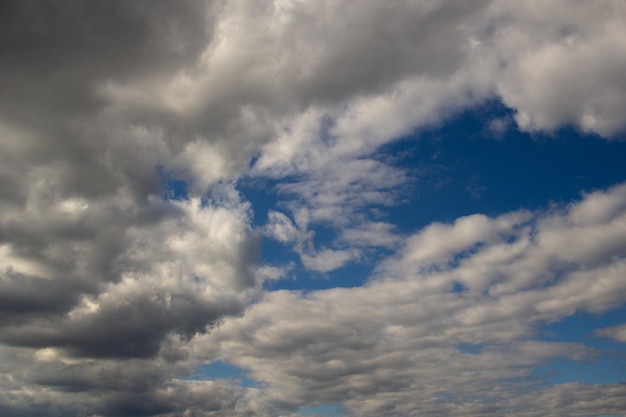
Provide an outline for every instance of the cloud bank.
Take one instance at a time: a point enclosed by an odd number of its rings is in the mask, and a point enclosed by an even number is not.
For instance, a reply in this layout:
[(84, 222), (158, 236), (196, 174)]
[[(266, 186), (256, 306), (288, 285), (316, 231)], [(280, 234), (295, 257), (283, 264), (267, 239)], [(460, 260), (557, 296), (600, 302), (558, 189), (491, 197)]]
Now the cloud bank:
[[(540, 213), (520, 211), (490, 217), (478, 214), (415, 231), (401, 231), (382, 213), (399, 203), (415, 176), (379, 153), (382, 148), (411, 133), (442, 124), (463, 110), (495, 98), (510, 108), (519, 130), (554, 133), (565, 124), (612, 141), (623, 136), (626, 105), (626, 5), (622, 2), (480, 0), (476, 1), (276, 1), (272, 2), (180, 1), (46, 1), (4, 1), (0, 7), (0, 402), (0, 414), (8, 416), (286, 416), (308, 406), (341, 403), (345, 412), (357, 416), (454, 415), (595, 415), (624, 413), (625, 384), (595, 385), (580, 383), (543, 386), (531, 371), (554, 356), (589, 361), (595, 350), (576, 343), (547, 341), (538, 336), (538, 327), (582, 311), (599, 314), (625, 304), (626, 190), (623, 185), (585, 195), (577, 202)], [(298, 255), (302, 269), (328, 273), (368, 257), (372, 250), (389, 250), (362, 287), (303, 292), (264, 291), (264, 279), (281, 279), (282, 267), (263, 264), (260, 240), (274, 238)], [(274, 183), (281, 202), (270, 210), (265, 225), (254, 225), (255, 206), (240, 190), (244, 180)], [(199, 364), (222, 359), (245, 370), (259, 384), (248, 388), (227, 379), (187, 380)], [(598, 330), (596, 335), (623, 342), (623, 325)], [(315, 235), (321, 225), (335, 234), (323, 243)], [(172, 184), (184, 184), (184, 198), (173, 198)]]
[[(270, 385), (266, 390), (250, 390), (247, 400), (255, 407), (264, 406), (268, 415), (276, 414), (286, 402), (294, 408), (303, 403), (343, 403), (350, 415), (521, 415), (585, 415), (588, 405), (578, 396), (577, 391), (602, 390), (623, 394), (624, 385), (606, 387), (575, 385), (546, 389), (531, 371), (552, 357), (563, 356), (579, 362), (591, 359), (595, 351), (581, 344), (543, 341), (538, 331), (539, 325), (561, 320), (577, 311), (601, 313), (622, 305), (626, 292), (626, 263), (623, 255), (626, 248), (626, 186), (621, 187), (588, 195), (580, 202), (552, 213), (513, 212), (492, 219), (478, 214), (458, 219), (452, 224), (435, 224), (407, 238), (398, 255), (384, 261), (364, 287), (323, 290), (304, 294), (288, 291), (268, 293), (240, 318), (230, 320), (197, 341), (208, 354), (249, 370), (252, 378)], [(592, 411), (598, 414), (622, 413), (625, 402), (617, 395)], [(568, 398), (555, 405), (518, 399), (520, 392), (545, 397), (549, 404), (552, 394)], [(619, 338), (620, 328), (600, 330), (601, 334)]]

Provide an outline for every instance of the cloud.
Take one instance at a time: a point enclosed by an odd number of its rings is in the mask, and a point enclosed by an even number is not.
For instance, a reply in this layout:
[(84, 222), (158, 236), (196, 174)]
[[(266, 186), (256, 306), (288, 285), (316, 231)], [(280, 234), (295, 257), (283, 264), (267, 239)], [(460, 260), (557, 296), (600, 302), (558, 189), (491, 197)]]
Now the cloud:
[(332, 249), (324, 247), (320, 248), (316, 248), (314, 242), (315, 232), (311, 230), (307, 230), (310, 214), (308, 210), (301, 207), (297, 213), (297, 226), (283, 213), (271, 210), (268, 214), (268, 220), (263, 229), (266, 235), (284, 244), (288, 244), (292, 245), (292, 250), (298, 254), (304, 267), (310, 270), (322, 272), (329, 272), (343, 266), (347, 263), (360, 258), (360, 252), (356, 249)]
[[(389, 20), (395, 27), (387, 27), (372, 14), (386, 15), (387, 8), (366, 3), (356, 11), (339, 5), (334, 10), (343, 28), (365, 21), (376, 22), (369, 33), (378, 33), (377, 40), (369, 40), (368, 53), (372, 55), (372, 65), (351, 67), (352, 75), (341, 84), (344, 89), (354, 86), (356, 91), (343, 95), (342, 106), (329, 106), (327, 101), (317, 101), (305, 111), (282, 123), (283, 128), (262, 150), (252, 169), (252, 174), (287, 179), (278, 187), (294, 200), (292, 206), (311, 210), (311, 225), (343, 222), (342, 226), (360, 227), (362, 208), (374, 204), (393, 205), (402, 200), (398, 189), (411, 179), (387, 164), (370, 157), (382, 145), (412, 132), (415, 127), (435, 125), (465, 107), (495, 96), (516, 111), (515, 120), (520, 129), (532, 131), (553, 131), (565, 124), (573, 124), (588, 132), (595, 132), (609, 137), (623, 130), (623, 121), (614, 110), (626, 106), (618, 100), (624, 84), (616, 76), (625, 65), (618, 57), (620, 46), (616, 36), (623, 7), (612, 2), (592, 11), (581, 3), (573, 10), (560, 14), (556, 24), (546, 11), (568, 7), (558, 1), (548, 1), (543, 7), (515, 4), (506, 0), (459, 6), (448, 2), (433, 2), (426, 5), (406, 4), (403, 13), (420, 23), (419, 29), (406, 28), (404, 17)], [(332, 46), (358, 63), (362, 43), (368, 38), (357, 29), (347, 36), (338, 36)], [(305, 26), (321, 40), (336, 28), (321, 18), (308, 20)], [(385, 62), (376, 82), (368, 81), (369, 89), (356, 88), (360, 72), (368, 73), (380, 63)], [(332, 61), (338, 78), (344, 66), (332, 60), (335, 55), (330, 52), (311, 56)], [(489, 128), (501, 134), (506, 121), (499, 120)], [(320, 78), (314, 91), (324, 95), (325, 80)], [(298, 8), (281, 10), (295, 20), (303, 16), (289, 14)], [(403, 56), (394, 55), (400, 44), (404, 48)], [(437, 31), (442, 25), (451, 29), (444, 34)], [(384, 53), (390, 55), (379, 62), (375, 56)], [(371, 46), (387, 42), (386, 48)], [(294, 52), (287, 48), (281, 51), (288, 55)], [(614, 58), (606, 60), (602, 57), (608, 53)], [(414, 43), (412, 35), (422, 36)]]
[(598, 329), (595, 333), (597, 336), (609, 338), (613, 339), (622, 343), (626, 343), (626, 324), (611, 327), (607, 327), (600, 329)]
[(624, 109), (624, 81), (621, 75), (626, 62), (617, 51), (624, 49), (623, 37), (615, 34), (623, 32), (622, 18), (626, 10), (621, 2), (607, 2), (596, 8), (580, 1), (565, 11), (569, 1), (551, 0), (534, 3), (522, 3), (503, 0), (493, 2), (490, 7), (482, 34), (487, 36), (477, 37), (479, 56), (497, 58), (490, 63), (495, 69), (496, 91), (508, 106), (517, 109), (516, 121), (523, 130), (554, 130), (564, 124), (575, 124), (585, 131), (611, 136), (624, 129), (624, 122), (618, 117), (619, 109)]
[[(246, 291), (256, 287), (251, 266), (256, 254), (254, 238), (247, 233), (247, 216), (244, 205), (239, 211), (207, 206), (202, 207), (198, 199), (186, 202), (153, 201), (151, 208), (159, 213), (153, 224), (142, 225), (135, 219), (128, 219), (128, 229), (113, 231), (104, 227), (111, 214), (118, 214), (118, 225), (123, 219), (118, 213), (108, 213), (95, 207), (84, 215), (90, 215), (93, 225), (101, 225), (101, 230), (83, 230), (83, 235), (57, 242), (54, 217), (41, 217), (52, 224), (35, 224), (37, 243), (23, 242), (22, 247), (14, 244), (6, 262), (13, 265), (12, 258), (20, 259), (24, 264), (37, 263), (45, 276), (26, 276), (21, 271), (8, 268), (1, 294), (8, 299), (20, 295), (14, 303), (3, 304), (3, 311), (10, 319), (8, 326), (4, 325), (2, 340), (6, 344), (44, 348), (45, 347), (59, 347), (77, 356), (150, 356), (158, 353), (161, 342), (171, 331), (190, 338), (223, 315), (236, 313), (245, 307)], [(21, 233), (22, 239), (35, 239), (32, 225), (15, 226), (14, 235)], [(24, 246), (37, 246), (34, 250)]]
[[(411, 176), (377, 153), (382, 147), (403, 136), (443, 122), (461, 110), (495, 97), (513, 109), (519, 129), (552, 131), (567, 123), (610, 138), (624, 130), (623, 4), (616, 2), (593, 4), (555, 0), (524, 4), (511, 1), (320, 1), (231, 2), (221, 1), (111, 1), (95, 3), (53, 1), (4, 1), (0, 7), (0, 277), (0, 415), (235, 416), (294, 411), (307, 403), (340, 402), (358, 414), (410, 414), (413, 401), (461, 415), (490, 411), (490, 404), (472, 402), (474, 397), (501, 398), (492, 382), (527, 377), (530, 367), (559, 354), (582, 359), (591, 353), (579, 345), (542, 343), (532, 338), (535, 325), (567, 316), (578, 309), (600, 312), (624, 303), (624, 187), (587, 195), (582, 202), (556, 213), (514, 213), (494, 218), (477, 215), (447, 225), (437, 224), (403, 240), (383, 211), (403, 201)], [(257, 264), (263, 232), (293, 247), (306, 268), (327, 272), (368, 256), (368, 246), (401, 250), (379, 266), (375, 276), (363, 287), (302, 295), (287, 292), (261, 293), (263, 279), (279, 279), (288, 268)], [(280, 202), (261, 231), (251, 225), (254, 208), (237, 192), (238, 180), (246, 176), (275, 179)], [(182, 381), (198, 363), (224, 357), (269, 385), (244, 389), (221, 381)], [(580, 385), (538, 391), (545, 399), (597, 394), (599, 388)], [(189, 198), (180, 201), (166, 200), (167, 179), (185, 181)], [(621, 386), (610, 386), (600, 410), (606, 414), (620, 407)], [(331, 229), (336, 239), (322, 245), (314, 241), (319, 226)], [(448, 384), (460, 402), (441, 405), (448, 394), (427, 384)], [(504, 392), (502, 406), (533, 414)], [(562, 408), (566, 414), (586, 408), (575, 400)], [(458, 350), (462, 343), (480, 347), (478, 355)]]
[[(518, 401), (519, 393), (531, 390), (533, 396), (550, 398), (558, 392), (571, 397), (578, 390), (592, 396), (597, 387), (577, 384), (548, 388), (531, 371), (554, 357), (565, 356), (575, 360), (591, 360), (598, 352), (581, 344), (541, 341), (536, 332), (543, 324), (556, 322), (578, 311), (601, 313), (622, 305), (626, 292), (623, 278), (626, 266), (620, 254), (624, 253), (626, 210), (616, 201), (626, 201), (625, 185), (586, 195), (581, 202), (546, 212), (513, 212), (498, 217), (472, 216), (458, 219), (450, 225), (434, 224), (407, 238), (399, 254), (384, 261), (367, 284), (356, 288), (339, 288), (305, 293), (281, 291), (266, 294), (240, 318), (230, 318), (212, 332), (196, 340), (198, 349), (249, 371), (252, 378), (264, 384), (267, 388), (247, 392), (244, 401), (258, 413), (276, 414), (308, 404), (341, 403), (353, 415), (420, 415), (444, 411), (449, 415), (498, 415), (504, 412), (516, 417), (545, 412), (543, 406)], [(548, 410), (556, 415), (594, 412), (585, 401), (560, 402), (552, 399)], [(598, 410), (614, 413), (621, 409), (620, 385), (603, 387), (616, 395), (597, 404)], [(563, 244), (574, 232), (584, 244), (579, 252)]]
[(368, 223), (364, 223), (355, 228), (344, 229), (342, 232), (341, 239), (355, 246), (366, 246), (390, 248), (394, 248), (401, 243), (401, 238), (398, 234), (395, 226), (391, 224), (383, 222), (372, 222)]
[(359, 251), (355, 250), (334, 250), (326, 248), (318, 251), (314, 255), (303, 254), (302, 259), (303, 265), (308, 269), (323, 272), (328, 272), (340, 268), (348, 262), (357, 259), (359, 256)]

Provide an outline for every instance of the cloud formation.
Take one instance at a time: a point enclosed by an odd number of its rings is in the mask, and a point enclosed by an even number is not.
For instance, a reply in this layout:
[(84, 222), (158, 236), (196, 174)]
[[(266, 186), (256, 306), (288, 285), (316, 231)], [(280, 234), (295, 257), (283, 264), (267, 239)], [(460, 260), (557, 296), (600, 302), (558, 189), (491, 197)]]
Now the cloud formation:
[[(449, 225), (435, 224), (408, 238), (399, 254), (382, 263), (370, 281), (360, 288), (326, 290), (302, 294), (284, 291), (265, 294), (262, 300), (247, 310), (243, 317), (229, 320), (197, 341), (209, 354), (248, 370), (252, 378), (270, 386), (266, 390), (249, 390), (246, 401), (272, 415), (287, 407), (296, 408), (300, 403), (342, 403), (351, 415), (474, 415), (556, 415), (588, 413), (589, 405), (581, 398), (600, 388), (582, 384), (546, 389), (531, 371), (552, 357), (563, 356), (579, 361), (592, 360), (595, 350), (579, 344), (542, 341), (537, 331), (542, 324), (558, 321), (578, 311), (601, 313), (622, 305), (626, 292), (624, 255), (626, 238), (626, 186), (622, 185), (608, 191), (589, 194), (582, 201), (560, 210), (544, 213), (515, 212), (492, 218), (478, 215), (461, 218)], [(602, 388), (616, 395), (598, 404), (597, 414), (613, 414), (623, 411), (623, 385)], [(552, 404), (519, 401), (519, 392), (529, 390)], [(618, 329), (605, 329), (600, 335), (617, 335)], [(567, 400), (548, 399), (553, 395), (563, 395)], [(576, 240), (578, 250), (567, 243)]]
[[(4, 1), (0, 6), (0, 378), (0, 414), (8, 416), (258, 416), (295, 413), (304, 406), (340, 402), (353, 415), (539, 415), (614, 414), (624, 411), (624, 385), (538, 385), (530, 371), (556, 355), (586, 361), (596, 353), (585, 345), (540, 341), (536, 328), (580, 311), (600, 313), (624, 304), (626, 193), (624, 185), (586, 195), (581, 202), (543, 213), (518, 211), (497, 217), (474, 215), (414, 232), (399, 230), (384, 212), (402, 201), (415, 178), (379, 150), (411, 132), (444, 123), (463, 109), (496, 98), (512, 109), (520, 130), (553, 132), (568, 124), (611, 141), (623, 133), (626, 106), (625, 5), (621, 2), (479, 0), (475, 1), (240, 1), (26, 1)], [(297, 252), (304, 270), (331, 272), (382, 248), (390, 253), (362, 287), (308, 293), (263, 291), (263, 281), (281, 279), (285, 270), (260, 260), (260, 240), (270, 236)], [(255, 207), (239, 192), (241, 179), (273, 183), (280, 200), (257, 230), (253, 224)], [(261, 384), (246, 388), (227, 380), (186, 380), (199, 364), (220, 359), (240, 367)], [(596, 334), (623, 342), (623, 325), (599, 330)], [(176, 180), (185, 185), (184, 198), (172, 199), (168, 190)], [(320, 225), (331, 230), (334, 237), (320, 244), (315, 233)]]

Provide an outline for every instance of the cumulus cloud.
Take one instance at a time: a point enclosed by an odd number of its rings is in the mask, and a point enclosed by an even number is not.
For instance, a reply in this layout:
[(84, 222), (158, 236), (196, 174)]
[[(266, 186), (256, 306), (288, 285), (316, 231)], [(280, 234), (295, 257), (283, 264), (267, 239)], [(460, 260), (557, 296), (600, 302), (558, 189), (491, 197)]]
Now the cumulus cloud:
[(483, 34), (490, 33), (486, 36), (477, 38), (479, 51), (485, 45), (489, 50), (488, 55), (497, 58), (500, 62), (492, 61), (497, 75), (496, 91), (510, 107), (517, 109), (516, 121), (522, 129), (535, 130), (553, 130), (564, 124), (571, 123), (586, 131), (610, 136), (624, 129), (624, 123), (617, 114), (625, 106), (623, 69), (626, 62), (618, 51), (624, 49), (624, 38), (615, 34), (621, 33), (626, 9), (623, 3), (614, 1), (606, 2), (596, 7), (584, 2), (576, 2), (573, 8), (569, 2), (557, 0), (539, 2), (527, 2), (495, 1), (490, 6), (490, 25), (484, 27)]
[[(580, 344), (542, 341), (536, 336), (540, 325), (557, 321), (578, 311), (601, 313), (622, 305), (626, 294), (624, 252), (626, 211), (620, 202), (626, 201), (626, 185), (588, 195), (581, 202), (550, 212), (514, 212), (497, 217), (473, 216), (462, 218), (449, 225), (433, 225), (407, 238), (399, 254), (382, 263), (370, 281), (362, 287), (323, 290), (304, 294), (284, 291), (268, 293), (240, 318), (228, 319), (214, 331), (197, 340), (197, 348), (249, 371), (253, 379), (268, 385), (266, 389), (246, 393), (245, 402), (270, 414), (308, 404), (340, 403), (352, 415), (434, 415), (444, 409), (447, 415), (537, 415), (548, 412), (554, 415), (621, 412), (623, 387), (619, 385), (601, 388), (612, 394), (593, 408), (580, 396), (592, 397), (599, 387), (577, 384), (546, 388), (531, 371), (552, 357), (563, 356), (580, 361), (592, 360), (597, 351)], [(534, 396), (545, 397), (551, 406), (518, 400), (519, 393), (531, 389)], [(572, 233), (583, 249), (571, 251)], [(573, 399), (565, 401), (548, 399), (558, 395)], [(604, 335), (617, 334), (617, 329), (601, 330)]]
[[(514, 110), (520, 130), (554, 130), (567, 123), (611, 139), (624, 128), (624, 5), (616, 0), (598, 4), (552, 0), (522, 3), (508, 0), (450, 1), (242, 1), (113, 1), (109, 2), (51, 1), (4, 1), (0, 6), (0, 258), (0, 413), (4, 415), (237, 416), (295, 412), (302, 405), (342, 401), (347, 411), (362, 415), (411, 415), (416, 400), (427, 410), (450, 410), (449, 415), (470, 415), (514, 408), (519, 415), (538, 414), (489, 382), (529, 377), (529, 368), (557, 354), (581, 360), (592, 353), (576, 344), (545, 343), (532, 339), (533, 326), (582, 310), (601, 312), (624, 302), (624, 187), (587, 195), (582, 202), (554, 214), (514, 213), (494, 218), (477, 215), (447, 225), (435, 224), (403, 240), (383, 211), (402, 201), (412, 176), (376, 153), (381, 147), (420, 128), (441, 123), (456, 112), (496, 96)], [(271, 236), (297, 251), (305, 268), (327, 272), (364, 257), (369, 247), (401, 250), (381, 264), (368, 284), (352, 290), (331, 290), (306, 296), (285, 292), (262, 294), (262, 281), (280, 279), (289, 268), (257, 264), (260, 236)], [(238, 180), (245, 177), (274, 179), (281, 201), (260, 231), (251, 226), (254, 208), (237, 192)], [(237, 364), (266, 386), (243, 388), (221, 381), (182, 381), (200, 362), (221, 358)], [(597, 398), (599, 388), (577, 385), (539, 391), (546, 398)], [(606, 388), (597, 409), (608, 415), (620, 408), (621, 385)], [(185, 181), (187, 199), (178, 201), (166, 199), (169, 179)], [(329, 244), (315, 244), (315, 229), (321, 225), (337, 232)], [(589, 413), (582, 401), (568, 401), (563, 413)], [(458, 402), (447, 402), (449, 393), (431, 387), (448, 383)], [(458, 350), (462, 343), (481, 347), (475, 355)], [(498, 399), (500, 405), (473, 401), (475, 397)], [(453, 382), (443, 372), (461, 376)]]

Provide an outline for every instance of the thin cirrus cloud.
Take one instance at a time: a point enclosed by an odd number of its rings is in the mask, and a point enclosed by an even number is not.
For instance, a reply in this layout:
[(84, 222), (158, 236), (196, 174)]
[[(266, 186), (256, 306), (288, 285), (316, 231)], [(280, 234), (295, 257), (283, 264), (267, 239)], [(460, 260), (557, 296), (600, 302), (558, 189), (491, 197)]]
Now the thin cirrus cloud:
[[(334, 408), (333, 413), (359, 416), (452, 415), (617, 415), (626, 410), (624, 384), (543, 384), (532, 371), (556, 357), (589, 362), (607, 353), (591, 343), (543, 338), (540, 327), (583, 312), (600, 315), (625, 306), (626, 194), (624, 187), (597, 180), (577, 202), (545, 203), (544, 209), (495, 206), (488, 214), (468, 213), (415, 230), (393, 215), (396, 208), (408, 203), (415, 218), (430, 202), (411, 198), (423, 190), (420, 167), (403, 167), (397, 141), (450, 123), (461, 113), (495, 99), (511, 112), (484, 121), (484, 131), (506, 143), (510, 131), (552, 135), (558, 141), (565, 125), (606, 146), (623, 138), (626, 90), (624, 50), (626, 7), (620, 2), (478, 0), (474, 1), (283, 1), (267, 2), (185, 1), (92, 2), (52, 1), (6, 1), (0, 7), (0, 376), (0, 414), (8, 416), (248, 416), (291, 415)], [(256, 384), (220, 376), (191, 379), (200, 365), (219, 360), (240, 367)], [(615, 347), (624, 342), (623, 323), (603, 323), (590, 333)], [(247, 183), (266, 185), (276, 201), (270, 203), (245, 192)], [(319, 291), (307, 286), (307, 277), (322, 274), (330, 289)], [(474, 176), (474, 199), (489, 198), (489, 188)], [(281, 251), (297, 254), (286, 263), (267, 248), (278, 241)], [(293, 277), (300, 291), (273, 290), (288, 276)], [(359, 284), (351, 288), (332, 288), (346, 276)]]

